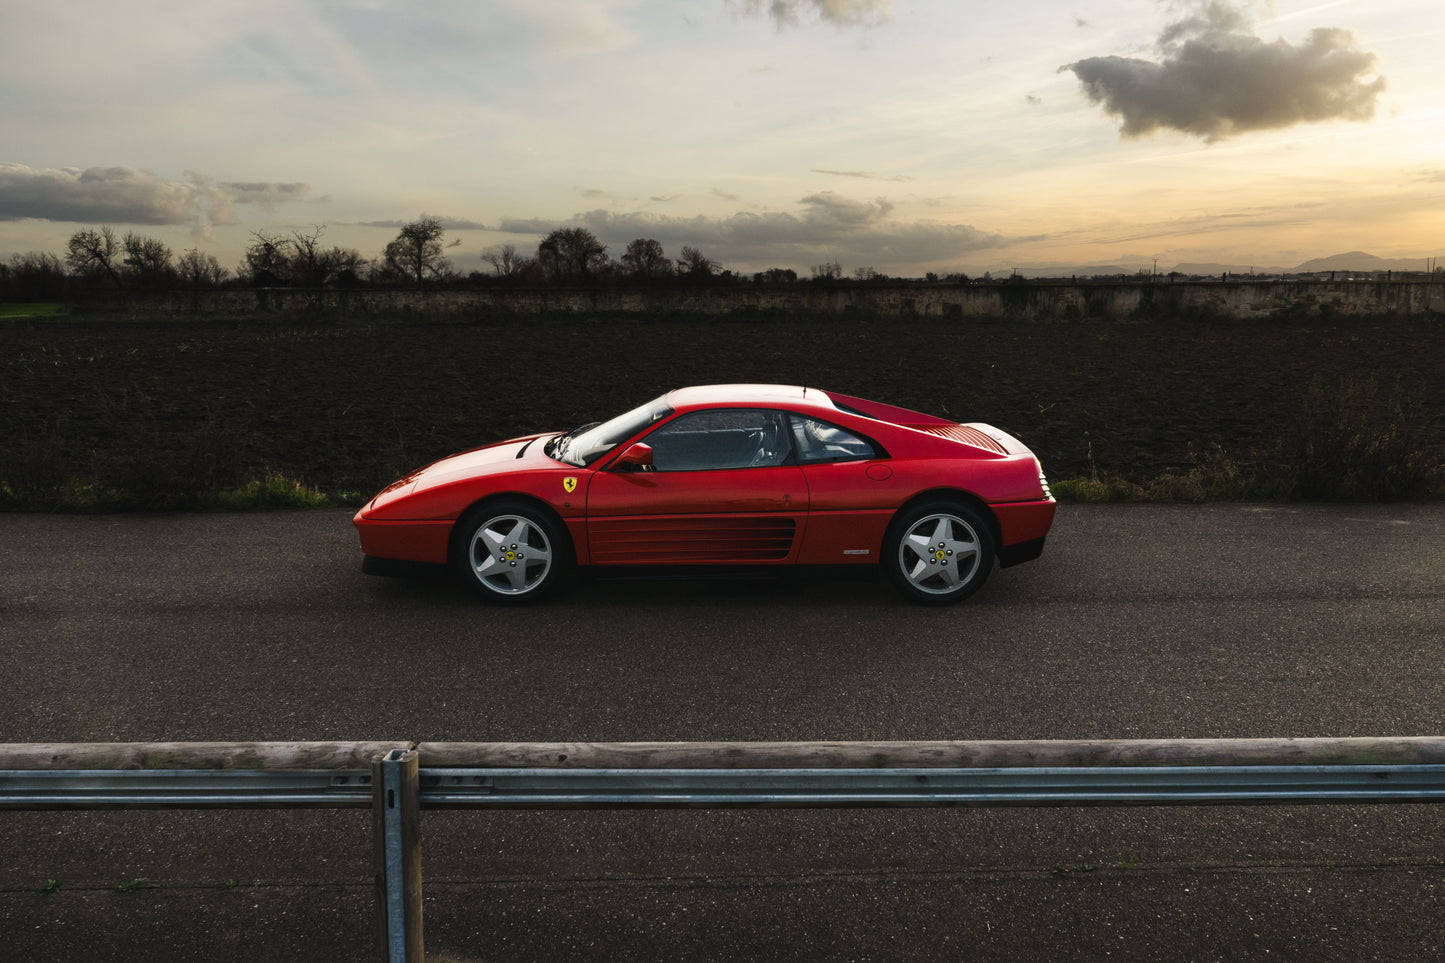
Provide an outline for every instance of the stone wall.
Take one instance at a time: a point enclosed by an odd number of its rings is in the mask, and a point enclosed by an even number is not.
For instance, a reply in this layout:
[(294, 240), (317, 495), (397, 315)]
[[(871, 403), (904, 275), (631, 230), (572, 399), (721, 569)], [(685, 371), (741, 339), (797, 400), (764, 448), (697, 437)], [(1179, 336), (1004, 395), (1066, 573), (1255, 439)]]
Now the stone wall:
[(383, 316), (411, 315), (485, 319), (500, 315), (650, 313), (754, 314), (767, 315), (849, 313), (892, 316), (1059, 321), (1082, 320), (1142, 320), (1192, 318), (1257, 319), (1329, 316), (1418, 316), (1445, 312), (1445, 285), (1438, 281), (1167, 281), (1153, 282), (1039, 281), (954, 284), (917, 282), (799, 283), (776, 285), (741, 284), (691, 288), (636, 288), (613, 286), (584, 289), (485, 288), (450, 290), (404, 289), (237, 289), (131, 297), (113, 304), (88, 303), (86, 307), (115, 309), (136, 316), (185, 316), (312, 313)]

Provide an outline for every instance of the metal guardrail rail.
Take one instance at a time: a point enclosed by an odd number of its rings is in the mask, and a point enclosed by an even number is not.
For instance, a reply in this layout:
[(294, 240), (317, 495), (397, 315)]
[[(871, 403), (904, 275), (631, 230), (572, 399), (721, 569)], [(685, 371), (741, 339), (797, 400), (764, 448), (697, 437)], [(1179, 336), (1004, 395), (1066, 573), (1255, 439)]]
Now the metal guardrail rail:
[[(691, 808), (1159, 805), (1223, 805), (1415, 802), (1445, 801), (1445, 765), (1415, 766), (1320, 766), (911, 769), (538, 770), (534, 769), (418, 768), (420, 808), (535, 809), (584, 808)], [(363, 808), (373, 804), (370, 772), (178, 770), (22, 771), (0, 771), (0, 809), (223, 808)]]
[(372, 808), (378, 915), (382, 960), (422, 961), (420, 811), (425, 808), (525, 809), (1217, 805), (1445, 802), (1445, 737), (1382, 739), (1141, 740), (1020, 742), (497, 744), (421, 743), (258, 743), (0, 745), (0, 810), (82, 810), (144, 808)]

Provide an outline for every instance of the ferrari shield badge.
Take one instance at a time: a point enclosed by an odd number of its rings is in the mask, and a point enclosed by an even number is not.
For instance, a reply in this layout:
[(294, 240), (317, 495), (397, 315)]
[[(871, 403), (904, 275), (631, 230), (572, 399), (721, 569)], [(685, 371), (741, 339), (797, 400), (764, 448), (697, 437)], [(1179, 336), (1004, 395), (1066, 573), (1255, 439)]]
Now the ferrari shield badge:
[(563, 487), (565, 492), (570, 493), (574, 492), (577, 486), (577, 478), (574, 476), (568, 476), (563, 479)]

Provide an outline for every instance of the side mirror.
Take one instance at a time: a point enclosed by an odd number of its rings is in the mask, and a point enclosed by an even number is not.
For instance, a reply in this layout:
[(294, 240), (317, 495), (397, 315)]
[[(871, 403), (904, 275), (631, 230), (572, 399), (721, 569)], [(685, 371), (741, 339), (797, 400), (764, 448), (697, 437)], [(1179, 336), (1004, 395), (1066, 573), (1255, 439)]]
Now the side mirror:
[(643, 471), (650, 470), (653, 466), (653, 451), (650, 445), (639, 442), (629, 447), (617, 460), (616, 467), (618, 471)]

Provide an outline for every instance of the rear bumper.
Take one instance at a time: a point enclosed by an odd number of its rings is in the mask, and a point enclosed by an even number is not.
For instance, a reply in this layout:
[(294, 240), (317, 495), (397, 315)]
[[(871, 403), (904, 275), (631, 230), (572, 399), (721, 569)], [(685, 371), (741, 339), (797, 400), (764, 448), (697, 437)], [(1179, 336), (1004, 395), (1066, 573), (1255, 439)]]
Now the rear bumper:
[(1005, 568), (1021, 563), (1037, 559), (1041, 556), (1046, 539), (1042, 537), (1003, 547), (998, 551), (998, 560), (1001, 568)]
[(994, 504), (989, 506), (999, 523), (1001, 537), (998, 555), (1001, 568), (1036, 559), (1041, 555), (1046, 537), (1050, 530), (1056, 511), (1056, 502), (1052, 497), (1037, 501)]

